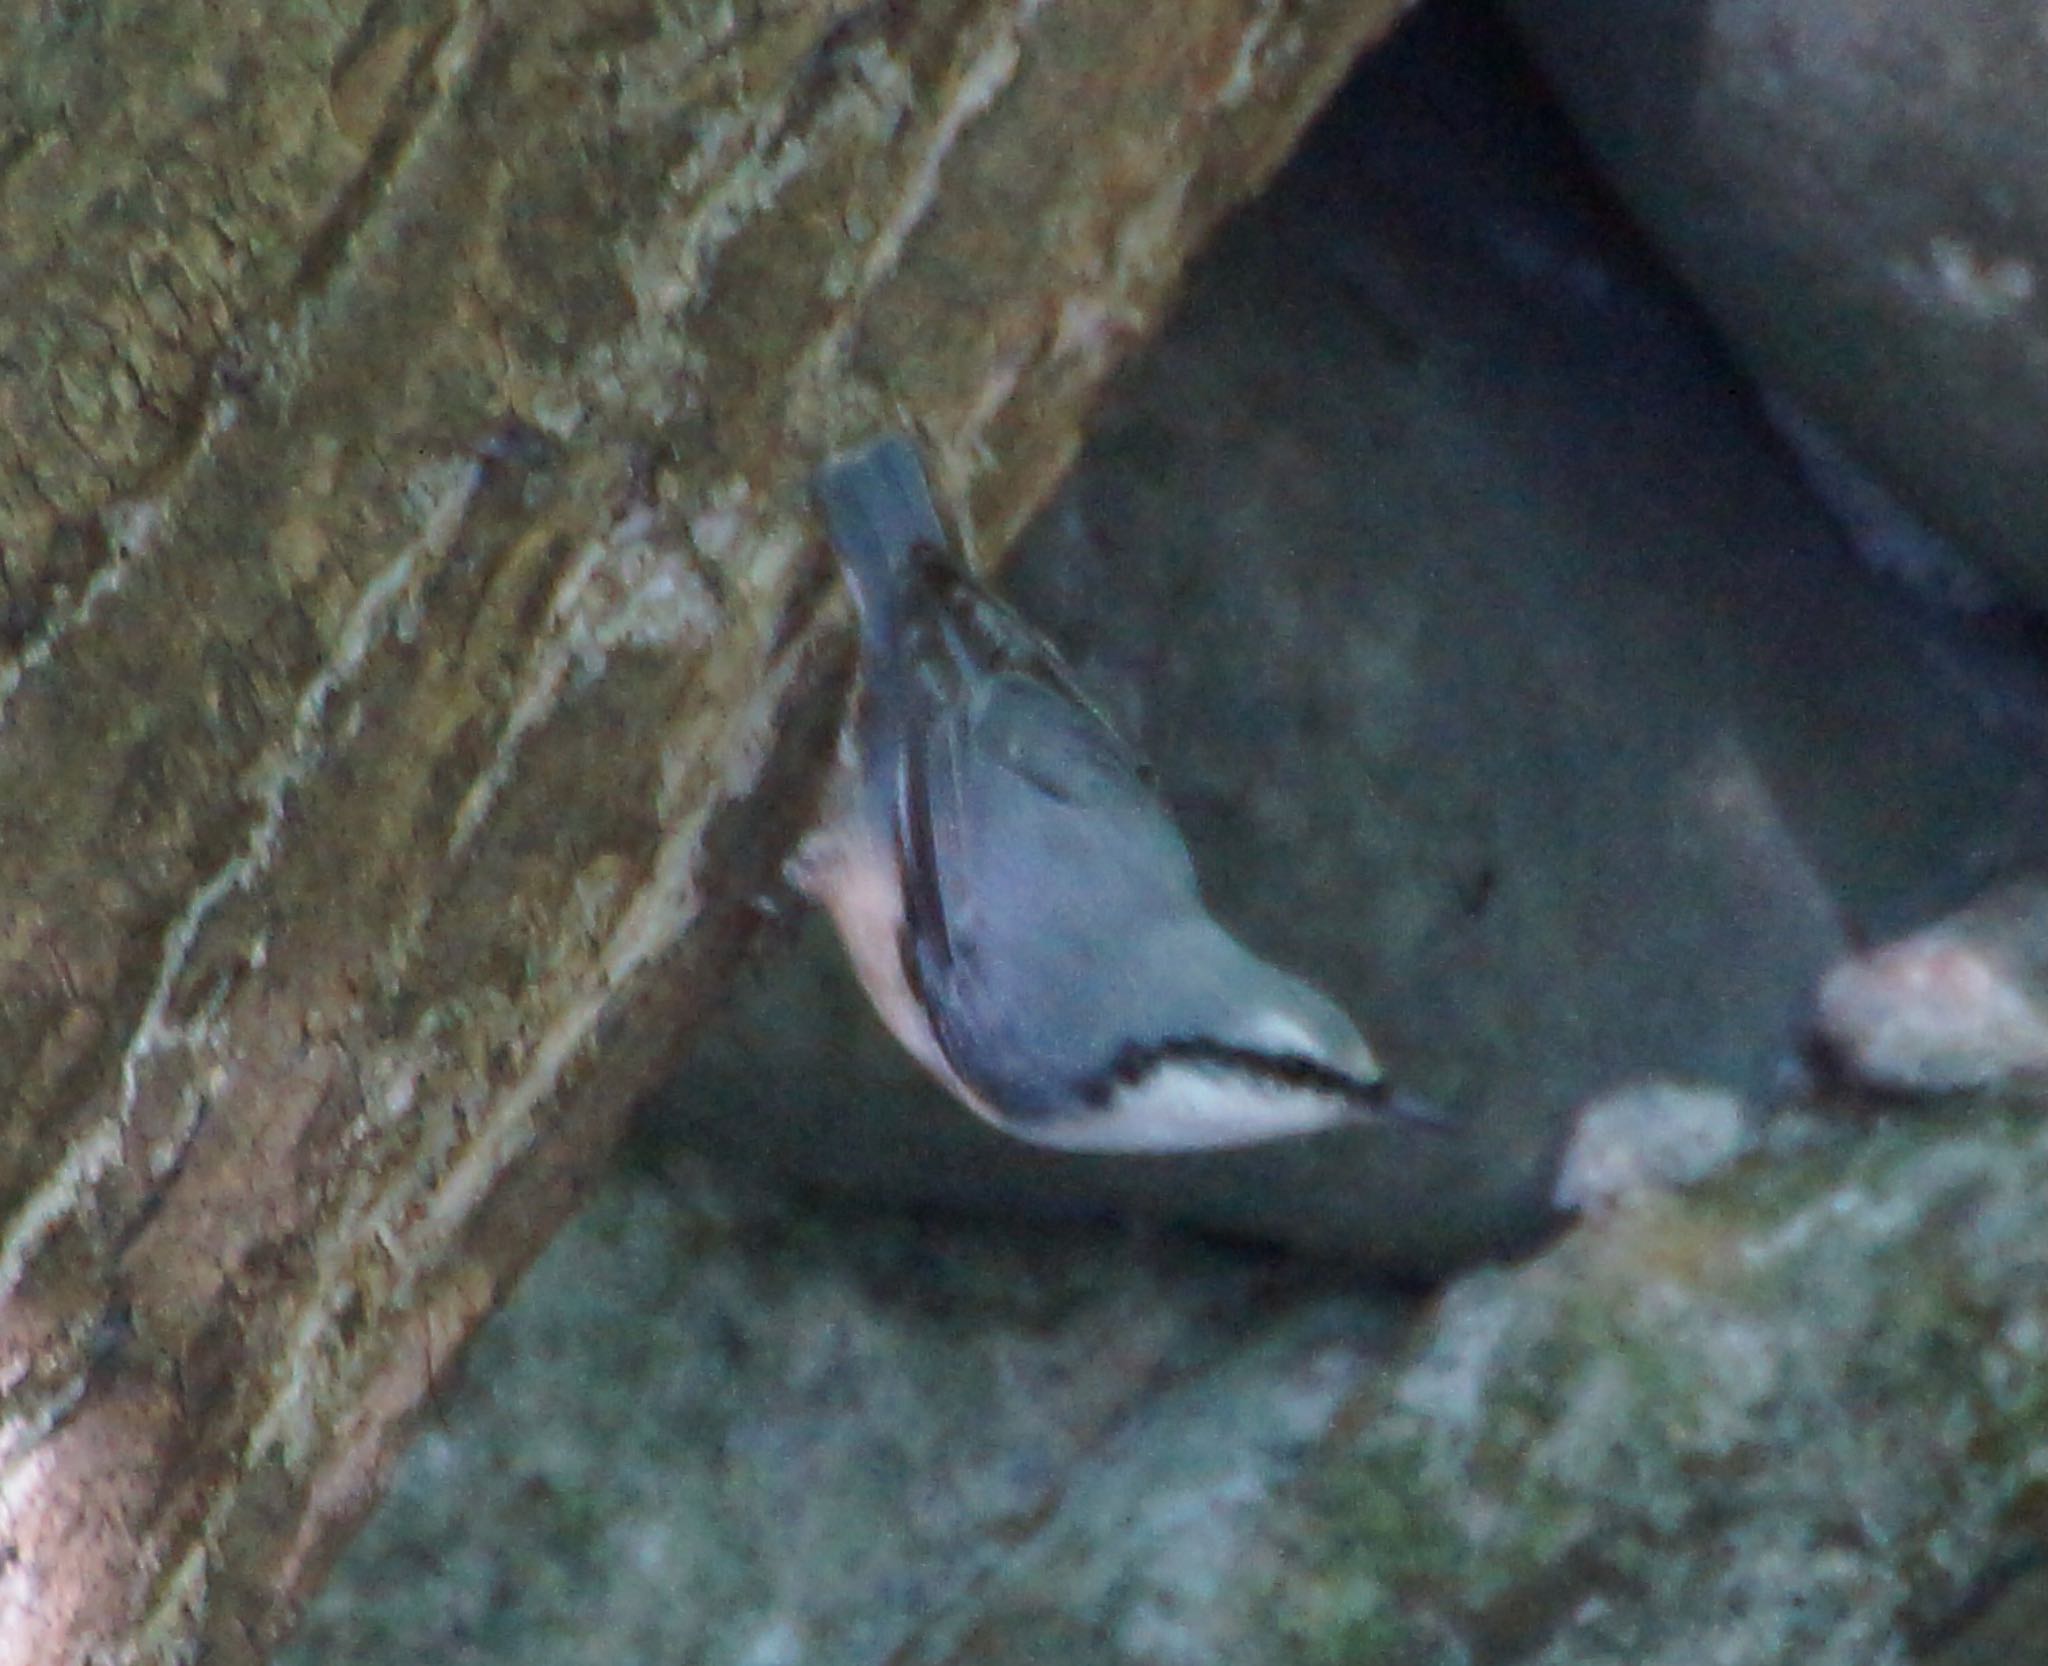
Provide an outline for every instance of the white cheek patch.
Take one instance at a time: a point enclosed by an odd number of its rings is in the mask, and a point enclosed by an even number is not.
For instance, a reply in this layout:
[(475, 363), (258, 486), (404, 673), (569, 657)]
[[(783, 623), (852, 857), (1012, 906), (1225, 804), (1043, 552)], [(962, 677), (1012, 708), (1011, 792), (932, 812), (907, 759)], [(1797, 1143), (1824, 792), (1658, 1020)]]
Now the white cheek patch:
[(1269, 1009), (1260, 1013), (1249, 1027), (1259, 1049), (1281, 1056), (1291, 1055), (1319, 1060), (1326, 1056), (1326, 1047), (1295, 1020), (1276, 1010)]
[(1247, 1028), (1258, 1049), (1280, 1057), (1294, 1056), (1325, 1064), (1367, 1083), (1377, 1082), (1382, 1074), (1379, 1063), (1361, 1037), (1348, 1043), (1341, 1038), (1314, 1035), (1297, 1020), (1276, 1009), (1268, 1009), (1258, 1014)]

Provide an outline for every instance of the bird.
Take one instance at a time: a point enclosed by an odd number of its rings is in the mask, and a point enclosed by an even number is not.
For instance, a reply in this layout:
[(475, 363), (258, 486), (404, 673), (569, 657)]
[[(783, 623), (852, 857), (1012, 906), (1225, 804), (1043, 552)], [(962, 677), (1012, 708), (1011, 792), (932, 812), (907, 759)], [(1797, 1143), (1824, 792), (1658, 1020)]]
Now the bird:
[(1391, 1086), (1355, 1023), (1320, 989), (1252, 953), (1208, 911), (1187, 844), (1146, 764), (1087, 695), (1050, 641), (974, 577), (940, 519), (916, 443), (892, 430), (829, 459), (813, 478), (814, 496), (859, 619), (858, 677), (823, 815), (789, 866), (794, 886), (827, 909), (862, 987), (886, 1026), (932, 1077), (992, 1126), (1033, 1145), (1100, 1154), (1174, 1153), (1236, 1147), (1372, 1120), (1440, 1127), (1435, 1111)]

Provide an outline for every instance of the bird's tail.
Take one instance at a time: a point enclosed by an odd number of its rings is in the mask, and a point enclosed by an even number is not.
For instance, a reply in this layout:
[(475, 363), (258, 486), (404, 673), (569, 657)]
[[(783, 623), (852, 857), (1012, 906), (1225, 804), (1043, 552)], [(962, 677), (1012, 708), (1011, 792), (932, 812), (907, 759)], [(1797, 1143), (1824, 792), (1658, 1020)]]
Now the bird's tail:
[(937, 556), (946, 552), (948, 540), (932, 499), (922, 461), (912, 441), (901, 433), (889, 433), (830, 459), (816, 474), (812, 487), (824, 515), (831, 545), (845, 572), (861, 616), (863, 635), (872, 645), (892, 642), (903, 601), (915, 578), (920, 547)]

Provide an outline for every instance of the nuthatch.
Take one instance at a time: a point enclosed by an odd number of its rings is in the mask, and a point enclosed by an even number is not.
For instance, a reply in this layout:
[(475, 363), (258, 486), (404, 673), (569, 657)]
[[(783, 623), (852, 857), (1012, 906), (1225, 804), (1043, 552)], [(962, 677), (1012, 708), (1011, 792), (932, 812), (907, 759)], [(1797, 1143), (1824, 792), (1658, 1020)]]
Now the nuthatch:
[(1323, 994), (1244, 949), (1205, 909), (1186, 844), (1140, 761), (1081, 690), (1046, 638), (979, 585), (952, 553), (912, 443), (890, 434), (829, 462), (814, 487), (860, 618), (859, 691), (827, 818), (791, 864), (794, 882), (829, 909), (862, 984), (888, 1027), (933, 1076), (992, 1125), (1034, 1144), (1098, 1152), (1164, 1152), (1249, 1144), (1374, 1116), (1436, 1120), (1392, 1091), (1354, 1024)]

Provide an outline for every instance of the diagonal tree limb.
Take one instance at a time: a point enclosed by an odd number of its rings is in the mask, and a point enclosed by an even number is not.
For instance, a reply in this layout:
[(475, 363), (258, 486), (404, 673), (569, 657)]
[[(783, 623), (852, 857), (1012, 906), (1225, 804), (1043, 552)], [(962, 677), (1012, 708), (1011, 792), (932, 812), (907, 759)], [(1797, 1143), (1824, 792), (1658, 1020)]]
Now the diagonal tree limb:
[(260, 1658), (283, 1632), (457, 1349), (580, 1196), (634, 1096), (722, 989), (749, 934), (753, 897), (802, 823), (832, 721), (837, 609), (802, 509), (802, 477), (820, 451), (885, 421), (918, 424), (1000, 543), (1064, 465), (1090, 393), (1156, 316), (1191, 248), (1271, 168), (1392, 0), (1023, 0), (766, 6), (380, 2), (348, 8), (111, 5), (0, 21), (0, 940), (0, 1663)]

